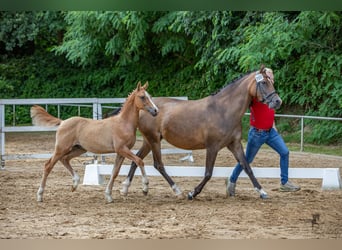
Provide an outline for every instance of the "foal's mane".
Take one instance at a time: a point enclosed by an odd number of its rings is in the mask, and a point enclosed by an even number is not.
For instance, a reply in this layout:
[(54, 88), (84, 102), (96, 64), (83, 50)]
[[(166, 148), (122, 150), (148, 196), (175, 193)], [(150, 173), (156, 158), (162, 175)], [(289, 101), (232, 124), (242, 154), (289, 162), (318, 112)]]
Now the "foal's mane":
[(137, 89), (134, 89), (128, 96), (126, 99), (126, 100), (122, 105), (119, 112), (117, 113), (121, 113), (124, 112), (127, 108), (134, 100), (135, 94), (137, 93)]
[(242, 74), (236, 78), (232, 81), (231, 82), (227, 82), (224, 86), (219, 89), (211, 94), (213, 96), (221, 92), (222, 90), (227, 88), (228, 87), (233, 87), (237, 85), (240, 81), (241, 79), (250, 74), (253, 72), (257, 71), (256, 70), (254, 71), (250, 71), (244, 74)]

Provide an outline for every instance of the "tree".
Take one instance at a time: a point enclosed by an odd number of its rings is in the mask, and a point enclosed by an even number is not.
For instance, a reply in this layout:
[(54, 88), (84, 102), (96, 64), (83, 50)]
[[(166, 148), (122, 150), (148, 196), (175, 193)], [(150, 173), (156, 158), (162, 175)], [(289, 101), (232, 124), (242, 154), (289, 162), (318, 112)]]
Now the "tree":
[(150, 26), (154, 19), (155, 13), (130, 11), (122, 12), (117, 11), (109, 12), (85, 11), (87, 12), (70, 12), (66, 15), (65, 19), (69, 27), (65, 35), (63, 44), (55, 48), (56, 54), (65, 54), (68, 60), (81, 66), (95, 65), (105, 60), (109, 63), (119, 65), (125, 65), (131, 62), (137, 62), (140, 58), (148, 52), (148, 33)]
[[(0, 12), (0, 49), (2, 62), (0, 66), (1, 75), (0, 82), (1, 94), (8, 96), (19, 95), (12, 90), (18, 89), (22, 97), (35, 96), (54, 97), (67, 96), (125, 96), (140, 79), (150, 81), (150, 90), (154, 95), (165, 96), (187, 95), (191, 99), (197, 99), (211, 94), (230, 82), (240, 75), (259, 68), (262, 63), (274, 70), (277, 90), (284, 101), (283, 110), (305, 114), (342, 117), (341, 67), (342, 63), (342, 37), (341, 12), (309, 11), (286, 12), (224, 11), (165, 11), (161, 12), (141, 11), (111, 11), (49, 12)], [(342, 137), (342, 127), (338, 122), (331, 125), (314, 129), (313, 140), (318, 141), (322, 138), (329, 138), (333, 141)]]
[[(62, 34), (65, 27), (63, 12), (53, 12), (49, 11), (47, 12), (0, 12), (0, 47), (2, 55), (11, 55), (11, 53), (20, 55), (29, 54), (33, 54), (36, 46), (40, 46), (45, 49), (52, 45), (55, 45), (62, 40)], [(38, 43), (42, 41), (42, 44)]]

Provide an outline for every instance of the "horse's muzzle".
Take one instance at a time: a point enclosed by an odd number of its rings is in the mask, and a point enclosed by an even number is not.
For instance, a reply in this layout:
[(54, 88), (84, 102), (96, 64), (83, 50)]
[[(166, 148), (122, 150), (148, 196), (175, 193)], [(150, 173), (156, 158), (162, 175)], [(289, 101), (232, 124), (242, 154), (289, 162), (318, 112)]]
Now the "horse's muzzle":
[(282, 103), (282, 101), (279, 97), (277, 98), (273, 98), (271, 102), (268, 103), (269, 108), (274, 109), (279, 109)]
[(156, 117), (159, 111), (157, 108), (148, 108), (148, 110), (147, 110), (151, 115), (155, 117), (155, 115)]

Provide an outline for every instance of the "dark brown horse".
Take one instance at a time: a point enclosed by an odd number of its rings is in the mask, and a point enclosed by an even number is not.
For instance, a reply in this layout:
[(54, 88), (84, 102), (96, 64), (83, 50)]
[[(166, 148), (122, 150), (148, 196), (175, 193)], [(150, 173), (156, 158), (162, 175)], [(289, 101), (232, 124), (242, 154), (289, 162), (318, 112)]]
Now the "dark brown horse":
[(119, 172), (123, 161), (126, 157), (134, 162), (141, 168), (143, 179), (143, 184), (147, 187), (148, 183), (142, 159), (132, 153), (130, 149), (132, 148), (136, 140), (136, 131), (139, 119), (139, 111), (144, 110), (148, 111), (149, 115), (156, 116), (158, 112), (158, 109), (151, 99), (146, 90), (148, 85), (147, 82), (143, 87), (139, 81), (136, 89), (129, 95), (123, 106), (121, 111), (118, 115), (102, 120), (96, 120), (79, 117), (72, 117), (63, 121), (49, 114), (41, 107), (36, 105), (31, 108), (31, 116), (34, 125), (47, 126), (58, 126), (56, 137), (55, 149), (51, 158), (46, 162), (43, 177), (37, 195), (37, 200), (42, 201), (47, 178), (57, 161), (60, 161), (70, 172), (73, 178), (72, 192), (77, 188), (80, 178), (70, 165), (70, 160), (88, 151), (98, 154), (107, 153), (117, 153), (115, 163), (110, 180), (105, 192), (105, 196), (108, 202), (114, 202), (111, 196), (112, 192), (113, 183)]
[[(262, 66), (259, 71), (247, 74), (239, 79), (228, 85), (215, 94), (198, 100), (190, 100), (188, 101), (169, 98), (154, 98), (155, 103), (159, 109), (159, 115), (155, 118), (142, 113), (140, 114), (139, 128), (144, 138), (142, 147), (138, 151), (137, 155), (143, 159), (152, 149), (154, 162), (154, 166), (168, 182), (177, 196), (182, 194), (176, 184), (166, 172), (161, 157), (161, 140), (165, 139), (171, 144), (179, 148), (192, 150), (201, 149), (206, 149), (205, 175), (204, 178), (194, 190), (187, 195), (189, 200), (199, 194), (212, 175), (214, 164), (218, 153), (223, 147), (227, 147), (231, 151), (238, 162), (240, 162), (256, 189), (262, 198), (267, 198), (267, 194), (262, 188), (256, 179), (249, 164), (246, 159), (241, 141), (242, 129), (242, 118), (246, 110), (251, 102), (252, 98), (257, 97), (259, 101), (267, 103), (269, 107), (275, 109), (279, 108), (282, 102), (274, 88), (273, 74), (272, 70)], [(133, 161), (127, 178), (123, 184), (122, 194), (126, 195), (136, 169), (136, 165)]]

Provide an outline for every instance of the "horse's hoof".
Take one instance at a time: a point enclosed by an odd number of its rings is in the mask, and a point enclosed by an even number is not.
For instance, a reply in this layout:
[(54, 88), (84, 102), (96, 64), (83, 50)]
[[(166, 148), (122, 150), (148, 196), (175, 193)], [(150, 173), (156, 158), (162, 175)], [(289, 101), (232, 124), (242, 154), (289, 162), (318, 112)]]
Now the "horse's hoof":
[(146, 190), (144, 190), (142, 191), (145, 196), (147, 196), (148, 195), (148, 191)]
[(259, 194), (261, 196), (258, 196), (262, 199), (268, 199), (268, 196), (266, 192), (261, 188), (262, 189), (255, 188), (255, 189)]
[(122, 190), (120, 190), (120, 195), (123, 196), (127, 196), (128, 194), (129, 193)]
[(43, 198), (39, 196), (37, 198), (37, 202), (43, 202)]
[(113, 203), (113, 199), (111, 195), (107, 194), (105, 194), (105, 198), (108, 204), (109, 203)]
[(268, 195), (266, 193), (264, 194), (260, 194), (260, 198), (263, 199), (269, 199)]
[(107, 203), (114, 203), (114, 200), (111, 198), (106, 198)]
[(190, 192), (188, 194), (188, 200), (193, 200), (193, 194), (194, 193)]
[(73, 184), (71, 190), (73, 192), (77, 189), (80, 179), (80, 178), (77, 174), (73, 179)]

